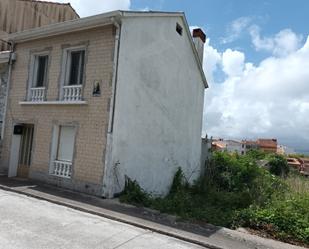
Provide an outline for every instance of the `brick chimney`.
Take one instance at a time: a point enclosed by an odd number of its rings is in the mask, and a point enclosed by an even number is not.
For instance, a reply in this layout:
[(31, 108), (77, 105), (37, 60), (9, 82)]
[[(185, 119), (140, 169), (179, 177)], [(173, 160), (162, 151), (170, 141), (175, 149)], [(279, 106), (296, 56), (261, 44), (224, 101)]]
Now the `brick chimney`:
[(200, 59), (201, 63), (203, 63), (204, 45), (204, 44), (206, 40), (206, 36), (202, 29), (198, 28), (197, 28), (193, 30), (193, 41), (195, 45), (198, 55)]

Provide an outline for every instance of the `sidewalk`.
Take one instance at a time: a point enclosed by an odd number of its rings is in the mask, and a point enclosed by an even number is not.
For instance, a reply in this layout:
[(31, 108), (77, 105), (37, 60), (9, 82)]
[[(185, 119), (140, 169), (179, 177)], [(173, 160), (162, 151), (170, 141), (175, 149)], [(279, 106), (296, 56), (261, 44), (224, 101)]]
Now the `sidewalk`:
[(11, 179), (4, 177), (0, 177), (0, 189), (11, 191), (44, 200), (78, 210), (107, 218), (125, 223), (173, 237), (209, 248), (218, 249), (270, 249), (290, 249), (303, 248), (269, 239), (262, 238), (257, 236), (211, 225), (199, 225), (178, 221), (176, 217), (164, 214), (145, 208), (140, 208), (125, 204), (119, 203), (118, 199), (108, 200), (55, 187), (26, 180), (15, 179)]

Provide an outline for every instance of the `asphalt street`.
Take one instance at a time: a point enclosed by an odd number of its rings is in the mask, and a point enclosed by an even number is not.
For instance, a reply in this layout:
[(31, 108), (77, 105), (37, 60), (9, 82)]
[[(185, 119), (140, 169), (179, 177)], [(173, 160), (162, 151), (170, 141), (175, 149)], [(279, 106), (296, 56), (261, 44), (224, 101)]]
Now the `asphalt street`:
[(203, 247), (177, 239), (119, 222), (72, 209), (15, 193), (0, 190), (0, 249), (79, 249), (83, 248), (96, 249), (114, 249), (118, 248), (125, 249), (143, 248), (152, 249), (185, 249), (190, 248), (197, 249)]

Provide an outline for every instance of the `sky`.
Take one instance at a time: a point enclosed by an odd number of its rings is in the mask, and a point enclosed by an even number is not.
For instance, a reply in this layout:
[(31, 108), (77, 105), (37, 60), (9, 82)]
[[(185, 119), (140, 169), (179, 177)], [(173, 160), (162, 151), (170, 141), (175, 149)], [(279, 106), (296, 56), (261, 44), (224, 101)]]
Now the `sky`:
[(309, 32), (308, 28), (309, 18), (309, 0), (160, 0), (70, 0), (71, 4), (82, 17), (118, 9), (127, 10), (137, 10), (184, 11), (191, 27), (202, 27), (208, 37), (204, 49), (204, 60), (203, 67), (209, 86), (205, 93), (203, 132), (209, 136), (236, 139), (277, 138), (280, 144), (290, 146), (300, 152), (309, 150)]

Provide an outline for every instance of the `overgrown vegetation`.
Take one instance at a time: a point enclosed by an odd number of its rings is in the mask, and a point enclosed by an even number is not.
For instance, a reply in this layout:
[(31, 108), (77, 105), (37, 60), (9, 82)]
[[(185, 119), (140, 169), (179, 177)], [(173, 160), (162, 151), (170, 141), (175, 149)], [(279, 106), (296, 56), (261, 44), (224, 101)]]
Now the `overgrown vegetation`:
[[(126, 187), (121, 197), (122, 201), (153, 208), (165, 213), (173, 214), (188, 220), (211, 223), (216, 225), (234, 228), (242, 226), (258, 230), (271, 236), (285, 241), (309, 244), (309, 181), (297, 175), (288, 176), (289, 171), (284, 157), (276, 155), (271, 155), (258, 151), (252, 151), (243, 156), (235, 154), (231, 155), (223, 152), (215, 152), (211, 161), (207, 163), (204, 173), (192, 186), (187, 183), (180, 168), (176, 173), (169, 194), (163, 198), (156, 198), (144, 192), (136, 182), (127, 179)], [(269, 164), (264, 168), (257, 165), (260, 160), (267, 160)]]

